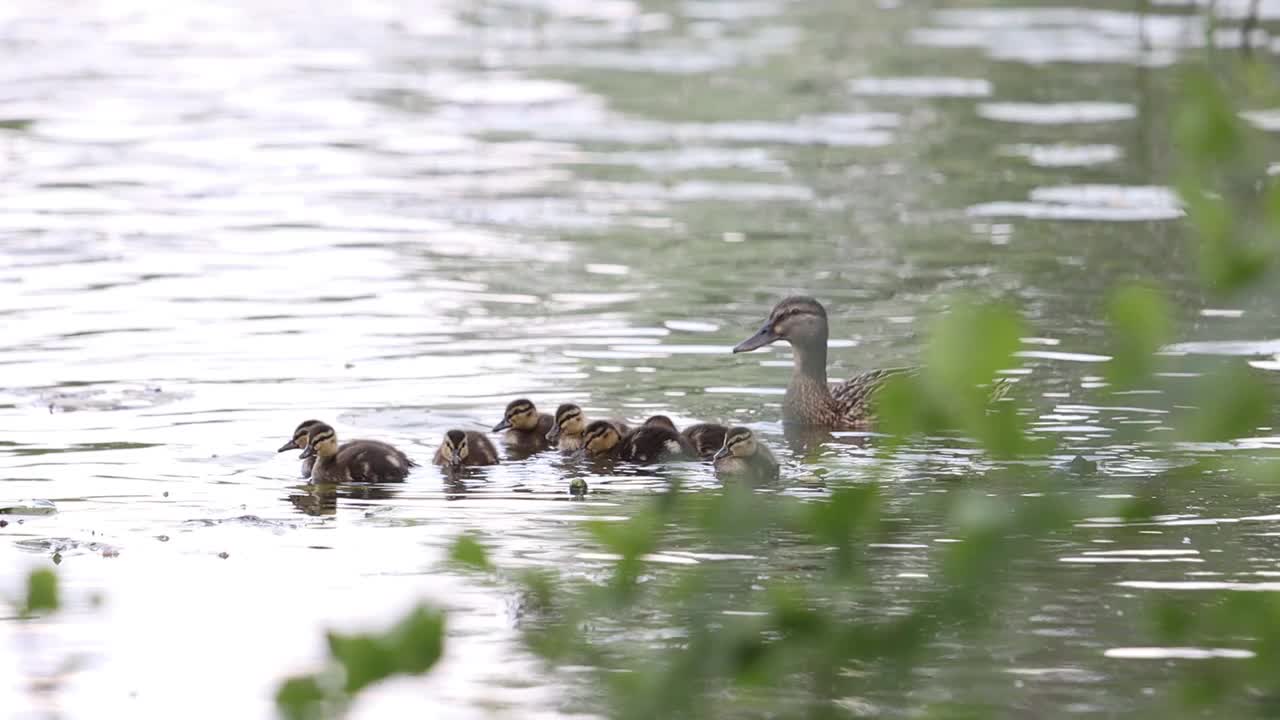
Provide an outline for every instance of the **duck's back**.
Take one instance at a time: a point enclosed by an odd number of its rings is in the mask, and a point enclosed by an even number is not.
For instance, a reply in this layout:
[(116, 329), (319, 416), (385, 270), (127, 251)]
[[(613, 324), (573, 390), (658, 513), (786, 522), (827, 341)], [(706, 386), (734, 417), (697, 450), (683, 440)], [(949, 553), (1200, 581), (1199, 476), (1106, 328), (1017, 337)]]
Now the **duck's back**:
[(646, 464), (687, 457), (689, 453), (687, 442), (680, 434), (665, 426), (643, 425), (629, 432), (619, 444), (617, 454), (619, 459), (640, 464)]
[(347, 443), (341, 446), (330, 467), (346, 476), (345, 482), (396, 482), (404, 480), (415, 463), (400, 450), (389, 444), (379, 441), (361, 440)]
[(698, 423), (685, 428), (681, 433), (687, 444), (687, 449), (697, 456), (703, 459), (711, 459), (724, 444), (725, 438), (728, 428), (722, 425), (711, 423)]

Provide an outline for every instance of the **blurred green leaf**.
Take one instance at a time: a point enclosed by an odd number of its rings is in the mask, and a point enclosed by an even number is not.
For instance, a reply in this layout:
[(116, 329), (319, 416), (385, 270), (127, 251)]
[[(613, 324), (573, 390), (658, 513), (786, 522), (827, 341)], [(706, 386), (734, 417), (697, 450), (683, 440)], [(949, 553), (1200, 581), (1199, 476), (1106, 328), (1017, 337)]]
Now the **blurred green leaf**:
[(877, 487), (874, 483), (836, 489), (827, 502), (812, 504), (804, 523), (818, 542), (834, 547), (833, 567), (838, 575), (847, 575), (855, 571), (867, 536), (874, 532), (879, 518), (879, 496)]
[(430, 669), (443, 653), (444, 613), (418, 606), (385, 634), (357, 634), (349, 635), (333, 632), (327, 634), (331, 654), (342, 666), (346, 675), (345, 691), (353, 695), (369, 685), (396, 674), (421, 674)]
[(278, 688), (275, 699), (278, 710), (288, 720), (316, 720), (323, 717), (323, 704), (325, 700), (325, 694), (317, 678), (311, 674), (286, 679)]
[(1182, 437), (1190, 441), (1218, 442), (1236, 439), (1251, 434), (1260, 426), (1269, 424), (1273, 402), (1271, 389), (1256, 372), (1241, 364), (1232, 364), (1225, 369), (1200, 378), (1197, 384), (1198, 408), (1180, 423)]
[(31, 572), (28, 577), (25, 603), (23, 612), (27, 615), (45, 612), (52, 612), (58, 610), (60, 603), (57, 575), (51, 569), (38, 569)]
[(989, 391), (984, 388), (991, 383), (998, 371), (1011, 366), (1023, 333), (1021, 320), (1011, 308), (1001, 304), (960, 301), (947, 313), (934, 321), (924, 354), (925, 374), (930, 392), (936, 397), (954, 398), (950, 406), (962, 412), (985, 408)]
[(1196, 68), (1184, 72), (1181, 83), (1183, 101), (1175, 120), (1175, 137), (1183, 157), (1195, 167), (1227, 162), (1235, 159), (1243, 153), (1245, 147), (1243, 127), (1232, 103), (1210, 71), (1206, 69)]
[(393, 628), (390, 635), (390, 640), (397, 653), (396, 672), (415, 675), (424, 673), (431, 669), (442, 655), (444, 644), (445, 617), (442, 612), (419, 606)]
[(1168, 309), (1162, 293), (1151, 288), (1127, 285), (1112, 293), (1108, 299), (1107, 312), (1111, 328), (1111, 351), (1112, 359), (1108, 365), (1108, 380), (1118, 388), (1131, 388), (1149, 381), (1155, 366), (1155, 353), (1168, 341), (1170, 334)]
[(347, 635), (330, 631), (328, 635), (328, 642), (331, 655), (341, 664), (345, 672), (345, 692), (355, 694), (365, 687), (389, 676), (396, 672), (394, 653), (380, 638), (372, 635)]
[(491, 565), (486, 551), (473, 534), (465, 534), (458, 537), (450, 549), (449, 558), (454, 563), (477, 570), (490, 570)]

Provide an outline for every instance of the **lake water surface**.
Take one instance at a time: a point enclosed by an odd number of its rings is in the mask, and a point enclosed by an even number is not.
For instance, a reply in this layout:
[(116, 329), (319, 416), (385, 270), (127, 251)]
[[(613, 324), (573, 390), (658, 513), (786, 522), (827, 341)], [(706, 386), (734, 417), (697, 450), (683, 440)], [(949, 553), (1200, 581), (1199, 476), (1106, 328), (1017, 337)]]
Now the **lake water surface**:
[[(966, 290), (1015, 301), (1037, 335), (1025, 341), (1022, 386), (1042, 432), (1061, 438), (1064, 460), (1078, 452), (1102, 461), (1101, 476), (1063, 491), (1120, 498), (1163, 465), (1127, 436), (1167, 422), (1160, 404), (1138, 395), (1128, 407), (1101, 407), (1093, 394), (1106, 348), (1099, 316), (1105, 290), (1120, 279), (1158, 277), (1178, 303), (1184, 356), (1275, 356), (1275, 305), (1218, 308), (1200, 294), (1171, 182), (1169, 122), (1179, 59), (1203, 45), (1204, 26), (1188, 3), (1156, 2), (1144, 22), (1131, 3), (1047, 4), (666, 0), (305, 3), (8, 0), (0, 19), (0, 502), (31, 510), (31, 500), (52, 500), (56, 513), (0, 515), (0, 593), (16, 597), (29, 570), (58, 560), (68, 606), (47, 620), (0, 622), (0, 704), (15, 717), (194, 716), (271, 717), (274, 684), (323, 660), (325, 628), (379, 628), (422, 599), (450, 611), (446, 659), (428, 678), (389, 681), (360, 698), (355, 717), (562, 718), (591, 710), (568, 691), (581, 677), (545, 668), (520, 646), (511, 589), (446, 568), (443, 552), (461, 531), (477, 532), (503, 567), (551, 567), (589, 576), (604, 566), (578, 520), (626, 517), (666, 480), (653, 474), (587, 478), (594, 492), (575, 503), (559, 456), (509, 463), (460, 485), (425, 466), (402, 485), (321, 496), (298, 481), (296, 456), (274, 453), (301, 419), (325, 418), (345, 437), (380, 437), (427, 463), (444, 429), (491, 427), (509, 399), (525, 394), (546, 410), (572, 400), (596, 414), (732, 421), (756, 427), (787, 462), (778, 492), (805, 497), (869, 479), (874, 446), (835, 443), (799, 458), (783, 441), (778, 420), (790, 353), (728, 354), (783, 294), (802, 290), (826, 301), (833, 323), (832, 375), (912, 361), (946, 294)], [(919, 702), (979, 697), (1001, 716), (1106, 716), (1158, 706), (1176, 672), (1215, 648), (1155, 648), (1138, 616), (1152, 592), (1195, 592), (1179, 582), (1271, 583), (1280, 571), (1276, 498), (1225, 502), (1210, 478), (1179, 496), (1184, 510), (1140, 529), (1098, 520), (1026, 576), (990, 647), (957, 649)], [(872, 551), (898, 570), (878, 581), (885, 592), (927, 584), (930, 552), (948, 538), (922, 500), (982, 471), (968, 445), (938, 441), (887, 467), (887, 501), (908, 519), (902, 542)], [(749, 562), (785, 572), (786, 555), (773, 548), (748, 561), (689, 553), (659, 567), (660, 576), (694, 563)], [(1280, 445), (1266, 431), (1230, 449), (1244, 456)], [(696, 492), (719, 491), (706, 467), (688, 467)], [(1233, 15), (1242, 3), (1219, 3), (1229, 46)], [(990, 487), (1013, 502), (1029, 487)]]

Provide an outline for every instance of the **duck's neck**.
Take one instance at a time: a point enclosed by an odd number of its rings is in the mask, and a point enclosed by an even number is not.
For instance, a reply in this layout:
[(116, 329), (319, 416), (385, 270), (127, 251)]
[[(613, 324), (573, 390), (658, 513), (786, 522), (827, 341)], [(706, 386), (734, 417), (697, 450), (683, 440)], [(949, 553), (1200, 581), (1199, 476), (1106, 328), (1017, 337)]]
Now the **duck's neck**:
[(794, 360), (793, 373), (784, 398), (784, 418), (789, 421), (804, 424), (823, 424), (830, 413), (833, 401), (827, 382), (826, 362), (827, 356), (826, 337), (817, 342), (794, 346)]
[(819, 342), (793, 346), (794, 359), (792, 385), (798, 382), (814, 383), (823, 388), (827, 388), (827, 347), (826, 338), (821, 338)]

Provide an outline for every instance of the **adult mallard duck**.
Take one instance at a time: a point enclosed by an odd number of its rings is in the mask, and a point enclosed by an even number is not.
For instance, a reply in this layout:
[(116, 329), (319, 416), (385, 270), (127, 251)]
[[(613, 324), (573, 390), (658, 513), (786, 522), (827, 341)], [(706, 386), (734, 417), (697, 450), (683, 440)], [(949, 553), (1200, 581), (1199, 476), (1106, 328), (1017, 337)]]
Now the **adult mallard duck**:
[(829, 331), (826, 310), (814, 297), (792, 296), (784, 299), (776, 305), (759, 331), (733, 348), (733, 353), (748, 352), (781, 340), (789, 342), (794, 352), (793, 373), (784, 398), (783, 409), (784, 420), (792, 423), (836, 429), (865, 429), (873, 421), (871, 402), (873, 395), (886, 379), (896, 374), (914, 372), (914, 368), (893, 368), (865, 371), (837, 385), (829, 386), (827, 379), (827, 346)]
[(723, 446), (713, 455), (713, 465), (717, 475), (743, 476), (761, 480), (770, 480), (779, 478), (779, 465), (767, 446), (757, 440), (751, 430), (745, 427), (733, 427), (726, 432)]
[(441, 445), (434, 457), (433, 463), (454, 472), (465, 466), (484, 466), (500, 464), (496, 449), (486, 436), (478, 432), (453, 429), (446, 432)]
[(381, 482), (402, 482), (416, 464), (401, 451), (388, 444), (376, 441), (356, 440), (339, 446), (335, 430), (326, 423), (318, 423), (311, 427), (308, 444), (302, 455), (303, 459), (316, 458), (310, 475), (312, 483)]
[[(829, 330), (826, 310), (814, 297), (792, 296), (783, 299), (776, 305), (759, 331), (733, 348), (733, 353), (748, 352), (781, 340), (787, 341), (793, 348), (794, 361), (792, 377), (785, 394), (783, 406), (784, 420), (790, 424), (834, 430), (865, 430), (874, 420), (872, 416), (872, 400), (877, 390), (892, 376), (918, 372), (919, 368), (911, 367), (884, 368), (864, 371), (837, 385), (828, 385), (826, 367)], [(1005, 396), (1013, 385), (1005, 379), (1000, 377), (988, 387), (989, 402), (994, 402)]]

